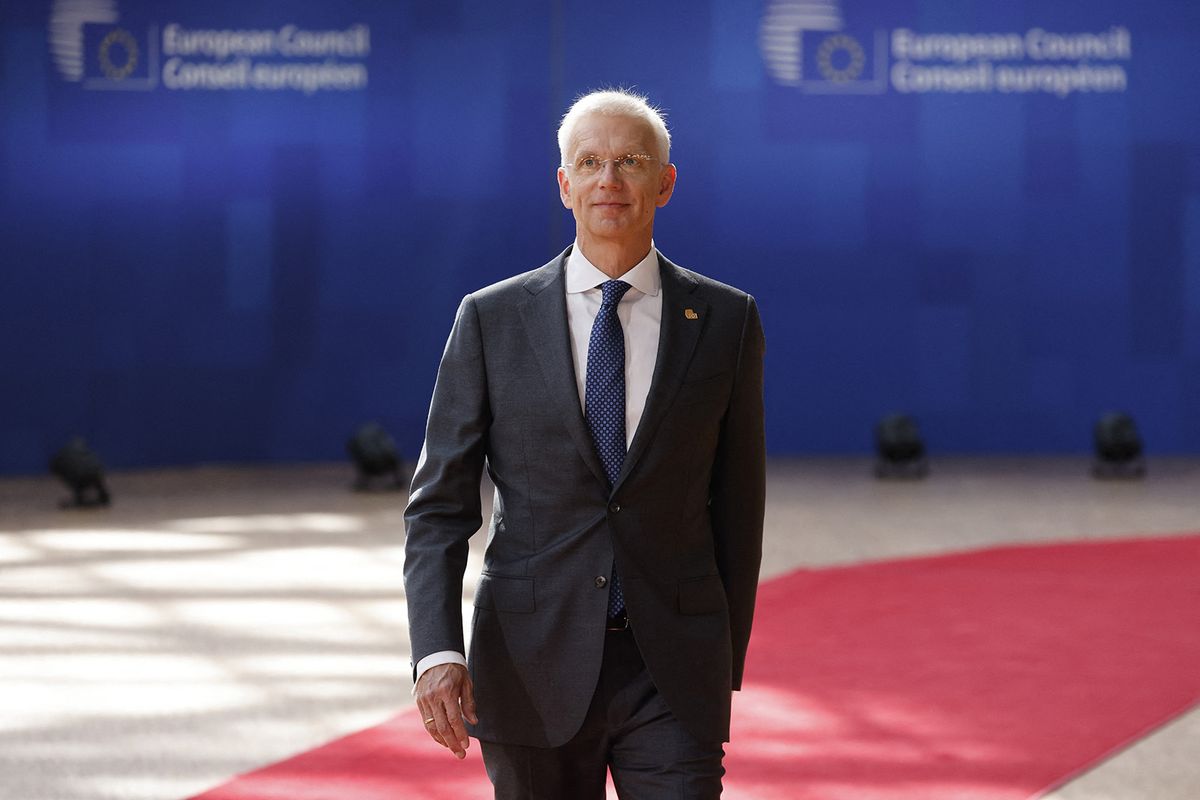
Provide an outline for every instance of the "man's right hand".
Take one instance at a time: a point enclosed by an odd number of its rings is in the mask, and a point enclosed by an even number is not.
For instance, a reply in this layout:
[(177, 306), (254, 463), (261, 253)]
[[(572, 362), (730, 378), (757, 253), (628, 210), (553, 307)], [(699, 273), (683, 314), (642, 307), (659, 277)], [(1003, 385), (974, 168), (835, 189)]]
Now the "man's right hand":
[(472, 683), (465, 666), (458, 664), (441, 664), (430, 668), (421, 674), (414, 689), (417, 705), (420, 710), (425, 730), (435, 741), (451, 750), (459, 759), (464, 759), (469, 745), (469, 738), (463, 723), (464, 719), (473, 724), (478, 724)]

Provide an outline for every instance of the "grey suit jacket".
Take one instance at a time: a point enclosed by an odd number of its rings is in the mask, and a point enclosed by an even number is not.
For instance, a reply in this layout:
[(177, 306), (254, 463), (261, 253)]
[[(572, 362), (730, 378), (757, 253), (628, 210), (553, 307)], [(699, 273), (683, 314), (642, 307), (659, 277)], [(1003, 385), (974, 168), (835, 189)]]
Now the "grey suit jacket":
[(547, 265), (464, 297), (442, 358), (431, 404), (425, 441), (405, 516), (407, 530), (405, 574), (413, 663), (438, 650), (464, 650), (460, 596), (470, 537), (481, 527), (480, 480), (485, 465), (496, 488), (485, 563), (476, 594), (469, 665), (475, 688), (480, 723), (469, 730), (480, 739), (536, 746), (562, 745), (578, 731), (596, 686), (603, 650), (608, 588), (602, 585), (616, 560), (634, 635), (654, 683), (684, 728), (701, 741), (727, 741), (731, 690), (740, 686), (757, 588), (764, 508), (763, 333), (753, 297), (659, 258), (664, 296), (657, 362), (645, 409), (618, 479), (610, 491), (580, 408), (566, 317), (564, 274), (568, 250)]

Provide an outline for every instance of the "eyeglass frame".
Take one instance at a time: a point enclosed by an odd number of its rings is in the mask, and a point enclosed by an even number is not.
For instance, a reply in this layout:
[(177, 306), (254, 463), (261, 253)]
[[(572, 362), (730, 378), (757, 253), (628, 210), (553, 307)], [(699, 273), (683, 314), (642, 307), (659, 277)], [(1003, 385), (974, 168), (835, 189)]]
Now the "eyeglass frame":
[(576, 160), (574, 164), (564, 164), (559, 167), (565, 170), (580, 170), (580, 162), (592, 158), (598, 159), (599, 165), (594, 172), (584, 172), (590, 176), (599, 175), (603, 173), (606, 166), (610, 162), (614, 163), (614, 169), (620, 174), (627, 176), (642, 174), (638, 172), (631, 173), (623, 170), (618, 163), (630, 158), (634, 158), (642, 165), (655, 160), (666, 167), (674, 166), (672, 162), (665, 162), (661, 159), (644, 153), (628, 153), (618, 157), (605, 159), (601, 159), (597, 156), (591, 155), (584, 156)]

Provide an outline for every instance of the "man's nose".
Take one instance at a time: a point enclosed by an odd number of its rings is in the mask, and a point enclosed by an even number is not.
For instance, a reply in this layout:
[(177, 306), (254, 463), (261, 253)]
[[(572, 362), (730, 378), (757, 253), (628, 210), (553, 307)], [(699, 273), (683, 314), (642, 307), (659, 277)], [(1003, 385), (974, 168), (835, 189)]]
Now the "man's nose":
[(617, 166), (617, 161), (614, 159), (609, 159), (602, 163), (599, 175), (600, 180), (603, 185), (619, 184), (624, 177)]

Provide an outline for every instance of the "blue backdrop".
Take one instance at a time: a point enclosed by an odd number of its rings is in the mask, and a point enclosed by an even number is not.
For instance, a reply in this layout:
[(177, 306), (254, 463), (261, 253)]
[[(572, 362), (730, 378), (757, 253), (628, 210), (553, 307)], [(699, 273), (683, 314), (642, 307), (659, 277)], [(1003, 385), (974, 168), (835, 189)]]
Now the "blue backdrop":
[(573, 227), (554, 186), (556, 120), (579, 92), (608, 84), (634, 85), (668, 110), (680, 178), (675, 197), (659, 218), (655, 241), (671, 259), (756, 294), (768, 334), (768, 440), (772, 454), (866, 451), (875, 418), (897, 408), (916, 414), (934, 451), (1054, 452), (1086, 450), (1094, 417), (1112, 407), (1134, 413), (1153, 452), (1200, 452), (1200, 5), (1162, 0), (780, 0), (776, 2), (577, 2), (156, 2), (81, 0), (5, 4), (0, 12), (0, 367), (0, 472), (35, 472), (68, 436), (82, 433), (112, 466), (338, 458), (352, 428), (371, 418), (390, 428), (410, 456), (417, 450), (437, 362), (458, 300), (471, 289), (542, 264), (571, 241)]

